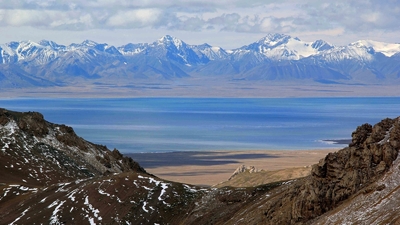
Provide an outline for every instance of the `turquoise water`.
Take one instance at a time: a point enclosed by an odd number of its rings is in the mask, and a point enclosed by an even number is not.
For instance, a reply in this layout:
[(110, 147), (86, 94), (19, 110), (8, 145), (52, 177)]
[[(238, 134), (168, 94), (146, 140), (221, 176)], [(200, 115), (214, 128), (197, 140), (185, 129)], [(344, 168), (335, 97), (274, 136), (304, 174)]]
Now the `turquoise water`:
[(116, 148), (125, 153), (152, 152), (219, 150), (272, 149), (309, 149), (341, 147), (346, 145), (334, 145), (321, 140), (334, 139), (350, 139), (353, 131), (360, 125), (367, 122), (373, 124), (387, 117), (393, 118), (400, 115), (400, 98), (270, 98), (266, 99), (232, 98), (135, 98), (131, 99), (0, 99), (0, 107), (18, 111), (38, 111), (44, 114), (46, 121), (72, 126), (78, 135), (92, 142), (105, 145), (111, 149)]

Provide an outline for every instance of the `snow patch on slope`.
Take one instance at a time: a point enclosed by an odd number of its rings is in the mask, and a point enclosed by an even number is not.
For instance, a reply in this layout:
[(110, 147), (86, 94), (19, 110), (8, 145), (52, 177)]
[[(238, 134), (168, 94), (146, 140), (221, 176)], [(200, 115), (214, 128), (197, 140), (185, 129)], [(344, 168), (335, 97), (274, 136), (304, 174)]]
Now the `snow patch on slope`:
[(369, 40), (360, 40), (349, 45), (354, 46), (359, 48), (363, 47), (372, 48), (376, 51), (374, 52), (379, 52), (383, 54), (388, 57), (390, 57), (398, 53), (400, 53), (400, 44), (396, 44), (390, 43), (381, 42)]

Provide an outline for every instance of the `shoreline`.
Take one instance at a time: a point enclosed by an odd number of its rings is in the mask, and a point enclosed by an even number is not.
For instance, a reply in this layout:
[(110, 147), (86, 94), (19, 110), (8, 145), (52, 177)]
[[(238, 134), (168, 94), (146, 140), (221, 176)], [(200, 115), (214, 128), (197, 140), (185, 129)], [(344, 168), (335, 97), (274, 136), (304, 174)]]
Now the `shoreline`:
[(327, 149), (297, 150), (226, 150), (204, 151), (196, 151), (194, 152), (188, 151), (157, 153), (129, 153), (124, 155), (130, 157), (137, 162), (148, 172), (160, 178), (171, 181), (196, 185), (207, 186), (212, 186), (228, 180), (234, 171), (241, 165), (254, 166), (260, 170), (272, 171), (282, 169), (308, 166), (318, 163), (320, 159), (324, 158), (328, 153), (337, 151), (343, 148), (331, 148)]
[[(383, 84), (369, 84), (359, 85), (337, 84), (328, 84), (312, 83), (300, 86), (296, 83), (279, 82), (271, 84), (269, 81), (260, 81), (256, 82), (250, 81), (246, 81), (238, 83), (227, 83), (224, 81), (218, 80), (210, 86), (209, 80), (205, 79), (196, 80), (184, 79), (183, 82), (186, 86), (177, 85), (173, 82), (161, 82), (141, 81), (130, 84), (138, 87), (132, 87), (128, 86), (124, 83), (115, 83), (111, 86), (90, 83), (86, 83), (78, 85), (47, 87), (4, 88), (0, 92), (3, 97), (10, 98), (24, 97), (35, 98), (47, 97), (58, 98), (111, 98), (162, 97), (210, 98), (210, 97), (233, 98), (287, 98), (310, 97), (320, 97), (324, 98), (337, 97), (399, 97), (400, 93), (397, 85)], [(377, 90), (371, 94), (371, 89)], [(251, 85), (252, 89), (245, 89)]]

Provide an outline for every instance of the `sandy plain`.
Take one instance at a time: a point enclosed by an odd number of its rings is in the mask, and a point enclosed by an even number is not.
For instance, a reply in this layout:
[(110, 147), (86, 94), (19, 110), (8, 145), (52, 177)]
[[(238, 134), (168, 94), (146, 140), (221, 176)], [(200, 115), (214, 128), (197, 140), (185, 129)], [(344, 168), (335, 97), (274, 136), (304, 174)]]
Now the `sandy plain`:
[(227, 180), (240, 165), (253, 166), (260, 170), (276, 170), (288, 168), (307, 166), (318, 163), (320, 159), (324, 158), (328, 153), (337, 151), (339, 148), (333, 149), (309, 150), (271, 150), (227, 151), (184, 152), (156, 153), (144, 153), (126, 154), (136, 161), (150, 173), (167, 180), (183, 183), (208, 186), (212, 186)]

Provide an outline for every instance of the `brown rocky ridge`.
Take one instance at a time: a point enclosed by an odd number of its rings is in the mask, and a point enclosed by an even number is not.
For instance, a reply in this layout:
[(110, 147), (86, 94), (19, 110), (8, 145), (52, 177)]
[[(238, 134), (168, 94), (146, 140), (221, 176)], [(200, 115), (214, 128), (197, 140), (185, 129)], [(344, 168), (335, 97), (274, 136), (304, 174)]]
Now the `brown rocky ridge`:
[(235, 187), (244, 187), (259, 186), (265, 184), (276, 182), (289, 180), (304, 177), (310, 175), (311, 171), (311, 166), (296, 167), (292, 167), (283, 169), (273, 170), (258, 170), (255, 166), (250, 166), (240, 165), (228, 179), (227, 181), (224, 181), (213, 186), (214, 187), (224, 187), (228, 186)]
[(400, 161), (398, 157), (400, 142), (400, 119), (385, 119), (373, 126), (366, 124), (359, 127), (352, 135), (352, 142), (348, 147), (328, 155), (317, 164), (313, 165), (309, 176), (292, 180), (276, 182), (253, 187), (240, 187), (206, 188), (166, 181), (148, 173), (133, 160), (122, 156), (117, 150), (111, 151), (105, 147), (88, 142), (77, 136), (71, 127), (51, 123), (44, 120), (41, 114), (32, 112), (21, 113), (0, 109), (0, 224), (346, 224), (400, 224), (400, 216), (397, 212), (400, 206)]

